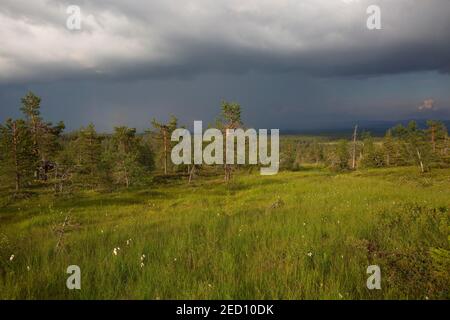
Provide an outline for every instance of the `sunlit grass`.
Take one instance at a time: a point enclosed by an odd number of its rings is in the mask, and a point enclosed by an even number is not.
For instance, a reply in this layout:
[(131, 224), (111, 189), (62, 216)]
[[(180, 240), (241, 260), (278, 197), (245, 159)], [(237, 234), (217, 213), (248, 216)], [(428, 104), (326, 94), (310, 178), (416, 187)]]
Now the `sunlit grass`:
[[(447, 298), (449, 284), (435, 279), (428, 252), (431, 247), (447, 248), (450, 195), (450, 172), (438, 169), (427, 176), (419, 176), (413, 168), (362, 171), (342, 174), (319, 170), (280, 173), (275, 176), (237, 175), (229, 186), (220, 178), (199, 180), (189, 187), (184, 180), (163, 185), (111, 193), (88, 192), (70, 197), (59, 198), (46, 194), (0, 208), (0, 299), (26, 298), (99, 299), (334, 299)], [(382, 268), (382, 290), (369, 291), (366, 287), (366, 267), (376, 263)], [(66, 287), (66, 267), (73, 264), (79, 265), (82, 273), (82, 290), (69, 291)], [(59, 228), (70, 212), (70, 223), (63, 236), (61, 250), (56, 250)]]

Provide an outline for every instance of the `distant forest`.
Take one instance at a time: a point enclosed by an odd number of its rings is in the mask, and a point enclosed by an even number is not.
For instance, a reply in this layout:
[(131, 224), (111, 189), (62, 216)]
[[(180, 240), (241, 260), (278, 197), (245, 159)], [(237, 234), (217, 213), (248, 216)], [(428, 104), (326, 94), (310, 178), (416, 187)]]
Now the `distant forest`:
[[(18, 196), (32, 192), (33, 188), (48, 188), (59, 194), (79, 189), (115, 188), (154, 183), (165, 178), (186, 176), (189, 183), (196, 177), (208, 174), (225, 174), (225, 181), (230, 180), (232, 172), (251, 171), (252, 167), (243, 165), (239, 166), (190, 166), (186, 165), (174, 166), (169, 159), (173, 144), (170, 139), (171, 133), (180, 126), (176, 117), (172, 115), (167, 123), (160, 122), (155, 119), (149, 122), (149, 129), (143, 134), (137, 134), (136, 129), (123, 126), (115, 127), (112, 134), (98, 134), (93, 123), (72, 132), (65, 132), (65, 124), (61, 122), (54, 124), (46, 121), (40, 111), (41, 99), (30, 91), (21, 100), (23, 117), (19, 119), (7, 119), (0, 127), (0, 191)], [(351, 139), (330, 139), (325, 136), (305, 136), (291, 135), (281, 137), (280, 168), (284, 170), (301, 170), (303, 166), (310, 165), (325, 167), (338, 171), (355, 170), (366, 168), (401, 166), (416, 166), (420, 172), (426, 172), (435, 168), (448, 168), (450, 163), (448, 132), (444, 122), (428, 120), (425, 128), (420, 128), (414, 120), (406, 125), (399, 124), (386, 131), (384, 137), (373, 137), (369, 131), (359, 132), (357, 126), (349, 129)], [(223, 102), (220, 116), (214, 125), (221, 129), (244, 127), (241, 118), (241, 106), (236, 103)]]

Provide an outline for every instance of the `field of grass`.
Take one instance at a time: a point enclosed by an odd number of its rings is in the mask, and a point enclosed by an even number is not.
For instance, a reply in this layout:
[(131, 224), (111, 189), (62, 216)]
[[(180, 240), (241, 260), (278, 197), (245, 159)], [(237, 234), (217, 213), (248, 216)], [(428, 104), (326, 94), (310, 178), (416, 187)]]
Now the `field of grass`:
[[(448, 273), (439, 273), (429, 253), (431, 248), (448, 248), (450, 201), (450, 170), (436, 170), (426, 175), (419, 175), (415, 167), (361, 171), (340, 174), (318, 169), (280, 173), (275, 176), (237, 175), (228, 186), (219, 177), (200, 180), (189, 186), (182, 180), (154, 186), (111, 193), (88, 192), (64, 197), (56, 197), (49, 193), (0, 207), (0, 299), (313, 299), (449, 299)], [(375, 264), (382, 268), (381, 290), (367, 290), (367, 266)], [(67, 290), (66, 284), (68, 265), (78, 265), (81, 269), (81, 290)], [(59, 249), (55, 250), (65, 217), (70, 217)]]

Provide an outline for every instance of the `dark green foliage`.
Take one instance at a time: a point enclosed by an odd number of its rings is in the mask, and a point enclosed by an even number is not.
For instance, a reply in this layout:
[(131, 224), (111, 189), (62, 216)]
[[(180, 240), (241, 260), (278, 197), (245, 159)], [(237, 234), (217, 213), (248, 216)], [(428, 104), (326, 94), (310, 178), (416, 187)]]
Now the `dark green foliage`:
[(32, 140), (32, 152), (36, 160), (36, 164), (33, 164), (36, 178), (38, 179), (47, 180), (50, 168), (51, 168), (57, 154), (60, 150), (59, 138), (65, 127), (64, 123), (60, 122), (54, 127), (51, 122), (45, 122), (41, 116), (40, 111), (40, 107), (41, 99), (30, 91), (26, 96), (22, 98), (22, 105), (21, 110), (25, 117), (27, 126)]
[(144, 161), (150, 160), (141, 155), (141, 151), (145, 151), (140, 146), (140, 140), (136, 136), (136, 129), (123, 126), (114, 128), (114, 133), (112, 137), (112, 146), (107, 152), (109, 151), (109, 157), (111, 173), (114, 183), (126, 186), (127, 188), (141, 178), (144, 178), (145, 174), (145, 165)]
[(450, 154), (448, 149), (449, 147), (449, 141), (447, 128), (445, 126), (442, 122), (430, 120), (431, 121), (427, 121), (427, 128), (425, 131), (426, 135), (426, 139), (430, 142), (432, 155), (431, 156), (431, 161), (433, 166), (441, 167), (445, 167), (450, 165)]
[(36, 156), (33, 152), (33, 143), (29, 128), (24, 120), (16, 120), (8, 119), (4, 126), (0, 126), (0, 139), (1, 169), (0, 173), (4, 184), (18, 192), (33, 179), (33, 175), (34, 165), (36, 161)]
[(374, 143), (374, 139), (371, 136), (369, 132), (363, 136), (363, 143), (362, 156), (360, 162), (361, 166), (366, 168), (383, 167), (385, 164), (385, 159), (382, 148)]
[(151, 123), (154, 129), (156, 129), (156, 136), (158, 141), (160, 158), (162, 161), (162, 165), (164, 170), (164, 174), (168, 174), (168, 159), (172, 144), (171, 137), (172, 132), (178, 127), (178, 119), (174, 115), (170, 115), (170, 120), (166, 123), (158, 122), (154, 117)]
[[(221, 114), (217, 122), (218, 127), (222, 132), (224, 136), (224, 147), (225, 149), (226, 134), (227, 130), (237, 129), (242, 127), (243, 125), (241, 117), (241, 108), (240, 104), (234, 102), (222, 101), (221, 108)], [(225, 173), (224, 178), (227, 183), (231, 180), (232, 172), (235, 166), (229, 165), (231, 164), (226, 164), (226, 159), (224, 159), (224, 171)], [(224, 157), (226, 157), (226, 153), (224, 150)]]
[(350, 168), (349, 162), (350, 160), (349, 145), (347, 140), (340, 140), (337, 144), (335, 149), (333, 153), (330, 154), (329, 158), (330, 166), (333, 170), (342, 171), (349, 170)]
[(101, 138), (97, 133), (93, 124), (89, 124), (86, 128), (81, 128), (76, 137), (67, 148), (72, 149), (68, 152), (74, 157), (73, 165), (74, 177), (76, 183), (92, 187), (98, 186), (104, 173), (102, 170), (102, 162), (101, 164), (102, 157)]
[(418, 128), (417, 123), (411, 120), (407, 127), (400, 125), (396, 127), (392, 130), (394, 136), (398, 139), (402, 158), (406, 164), (418, 166), (422, 172), (429, 171), (432, 157), (431, 146), (427, 138), (425, 131)]

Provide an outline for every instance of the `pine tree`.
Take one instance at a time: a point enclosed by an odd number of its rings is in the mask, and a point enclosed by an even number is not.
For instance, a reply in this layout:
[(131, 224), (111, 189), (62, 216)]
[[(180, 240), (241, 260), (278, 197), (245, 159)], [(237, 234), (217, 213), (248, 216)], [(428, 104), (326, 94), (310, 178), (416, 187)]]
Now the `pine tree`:
[[(218, 125), (222, 132), (224, 137), (223, 142), (224, 140), (224, 156), (226, 156), (226, 145), (225, 141), (226, 141), (227, 130), (238, 129), (236, 128), (241, 128), (243, 124), (241, 118), (241, 108), (240, 104), (232, 102), (222, 101), (221, 108), (221, 116), (218, 121)], [(231, 164), (227, 164), (225, 158), (224, 163), (225, 181), (230, 181), (232, 173), (233, 167)]]
[(64, 123), (60, 122), (54, 127), (51, 122), (45, 123), (41, 116), (40, 111), (41, 98), (37, 96), (34, 93), (30, 92), (21, 99), (22, 104), (21, 111), (25, 116), (28, 129), (29, 129), (32, 141), (32, 152), (36, 160), (36, 164), (31, 164), (34, 168), (36, 178), (41, 178), (47, 181), (48, 170), (53, 167), (53, 161), (57, 153), (60, 149), (59, 138), (65, 127)]
[(447, 166), (450, 164), (450, 160), (448, 152), (448, 133), (447, 129), (443, 123), (439, 121), (428, 120), (427, 123), (428, 129), (427, 127), (426, 133), (431, 144), (433, 163), (438, 166)]
[(368, 133), (363, 133), (363, 145), (361, 163), (363, 167), (373, 168), (374, 167), (380, 167), (384, 166), (384, 159), (382, 151), (375, 145), (373, 137)]
[(400, 125), (396, 126), (393, 130), (394, 136), (398, 138), (400, 142), (401, 150), (402, 157), (406, 164), (417, 165), (422, 173), (429, 170), (431, 161), (432, 151), (431, 144), (427, 140), (426, 134), (424, 130), (419, 129), (415, 121), (411, 121), (407, 127)]
[(324, 153), (322, 145), (315, 139), (314, 140), (312, 146), (313, 162), (317, 165), (324, 160)]
[(392, 132), (390, 128), (386, 133), (384, 138), (383, 141), (383, 147), (385, 156), (385, 160), (386, 166), (389, 166), (398, 165), (399, 151), (398, 147), (392, 135)]
[(82, 183), (90, 185), (92, 187), (100, 183), (99, 179), (102, 172), (101, 167), (101, 157), (102, 155), (101, 140), (96, 131), (95, 127), (92, 123), (85, 128), (81, 128), (77, 138), (74, 142), (73, 147), (75, 148), (77, 157), (76, 164), (76, 170), (77, 176)]
[(162, 153), (164, 173), (166, 176), (168, 172), (168, 155), (169, 155), (172, 143), (171, 140), (171, 135), (173, 131), (177, 128), (178, 124), (178, 119), (172, 114), (168, 123), (159, 122), (154, 118), (152, 122), (153, 127), (158, 130), (158, 138), (162, 144)]
[(112, 166), (112, 171), (115, 182), (119, 184), (123, 184), (128, 188), (135, 179), (143, 175), (144, 171), (144, 167), (139, 161), (140, 158), (138, 145), (139, 141), (136, 136), (136, 129), (123, 126), (121, 127), (116, 127), (112, 139), (113, 143)]
[(1, 174), (6, 180), (6, 185), (14, 185), (16, 193), (22, 190), (23, 186), (28, 182), (32, 180), (33, 174), (33, 165), (36, 160), (36, 156), (33, 152), (33, 144), (32, 137), (25, 121), (8, 119), (5, 125), (0, 127), (0, 145), (2, 157)]
[(331, 158), (330, 160), (332, 169), (340, 171), (348, 170), (350, 169), (349, 160), (350, 162), (350, 157), (348, 141), (346, 140), (341, 140), (337, 143), (335, 151), (330, 154)]

